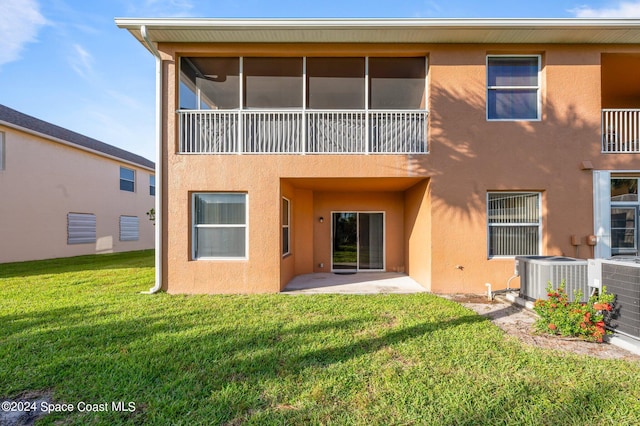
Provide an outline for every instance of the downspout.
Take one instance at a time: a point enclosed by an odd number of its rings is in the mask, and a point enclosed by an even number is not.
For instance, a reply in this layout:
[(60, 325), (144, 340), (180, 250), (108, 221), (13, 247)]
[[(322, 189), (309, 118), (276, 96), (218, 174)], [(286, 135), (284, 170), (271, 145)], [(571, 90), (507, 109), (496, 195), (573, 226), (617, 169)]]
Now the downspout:
[(155, 171), (156, 175), (155, 216), (155, 284), (146, 294), (154, 294), (161, 290), (162, 282), (162, 252), (163, 242), (162, 238), (163, 224), (162, 206), (163, 182), (162, 145), (162, 62), (160, 54), (147, 35), (146, 25), (142, 25), (140, 28), (141, 35), (146, 45), (156, 59), (156, 129), (155, 133), (156, 145)]

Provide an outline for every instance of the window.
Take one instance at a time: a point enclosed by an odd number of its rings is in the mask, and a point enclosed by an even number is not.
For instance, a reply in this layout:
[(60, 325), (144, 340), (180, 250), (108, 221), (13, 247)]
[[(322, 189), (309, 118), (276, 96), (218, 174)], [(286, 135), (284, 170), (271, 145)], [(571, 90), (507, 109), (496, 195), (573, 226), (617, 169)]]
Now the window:
[(120, 216), (119, 227), (119, 241), (139, 241), (139, 221), (138, 217), (134, 216)]
[(638, 178), (628, 178), (611, 178), (611, 202), (638, 202)]
[(282, 200), (282, 252), (283, 256), (289, 254), (290, 254), (290, 201), (283, 197)]
[(536, 255), (540, 254), (541, 230), (540, 193), (488, 192), (487, 208), (488, 228), (488, 253), (489, 257), (528, 255)]
[(243, 259), (247, 257), (247, 194), (241, 193), (193, 193), (193, 259), (233, 259), (238, 258)]
[(2, 132), (0, 132), (0, 171), (5, 169), (5, 144), (4, 135), (6, 135)]
[(67, 231), (68, 239), (68, 244), (77, 244), (96, 243), (96, 218), (95, 214), (77, 213), (68, 213), (67, 217), (68, 233)]
[(133, 192), (135, 191), (135, 171), (124, 167), (120, 167), (120, 190), (124, 191)]
[(149, 193), (151, 196), (155, 196), (156, 192), (155, 180), (155, 176), (154, 175), (150, 175), (149, 178)]
[(631, 255), (636, 256), (638, 253), (638, 219), (640, 212), (640, 205), (638, 195), (638, 177), (625, 177), (619, 176), (610, 178), (611, 223), (610, 221), (611, 241), (611, 255)]
[(487, 61), (487, 120), (540, 120), (540, 89), (539, 82), (540, 56), (488, 56)]

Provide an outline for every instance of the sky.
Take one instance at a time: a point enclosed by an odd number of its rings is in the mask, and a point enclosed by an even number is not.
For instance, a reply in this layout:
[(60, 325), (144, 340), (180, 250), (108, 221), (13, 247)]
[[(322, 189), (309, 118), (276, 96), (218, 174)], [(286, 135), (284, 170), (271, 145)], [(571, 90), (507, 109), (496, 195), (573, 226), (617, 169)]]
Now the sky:
[(0, 0), (0, 103), (16, 110), (154, 160), (155, 156), (155, 61), (152, 55), (125, 30), (115, 27), (114, 18), (198, 17), (215, 18), (525, 18), (618, 17), (640, 18), (640, 0), (540, 0), (533, 2), (506, 0), (483, 1), (473, 0), (329, 0), (314, 1), (292, 0)]

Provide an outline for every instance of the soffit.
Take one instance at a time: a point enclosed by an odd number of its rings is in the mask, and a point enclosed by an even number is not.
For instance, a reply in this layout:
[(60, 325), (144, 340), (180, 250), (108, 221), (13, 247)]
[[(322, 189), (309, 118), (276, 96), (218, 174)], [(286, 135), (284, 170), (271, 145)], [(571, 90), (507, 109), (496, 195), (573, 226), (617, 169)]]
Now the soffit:
[(149, 40), (158, 43), (309, 43), (449, 43), (548, 43), (627, 44), (640, 43), (640, 19), (416, 19), (204, 19), (182, 18), (151, 19), (117, 18), (115, 24), (130, 31), (132, 35), (144, 44), (140, 27), (145, 26)]
[(384, 178), (286, 178), (282, 179), (297, 188), (317, 191), (334, 192), (391, 192), (404, 191), (427, 178), (421, 177), (386, 177)]

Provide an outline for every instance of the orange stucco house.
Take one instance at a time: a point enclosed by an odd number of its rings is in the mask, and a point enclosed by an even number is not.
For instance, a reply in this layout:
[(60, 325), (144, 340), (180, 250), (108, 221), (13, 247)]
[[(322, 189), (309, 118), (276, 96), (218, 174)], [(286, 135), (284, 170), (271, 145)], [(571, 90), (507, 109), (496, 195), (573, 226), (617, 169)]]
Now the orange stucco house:
[(321, 272), (404, 271), (431, 292), (485, 292), (485, 282), (502, 289), (513, 273), (515, 255), (562, 255), (586, 258), (638, 252), (640, 156), (640, 20), (513, 19), (115, 19), (156, 57), (157, 81), (159, 224), (156, 288), (175, 293), (240, 293), (279, 292), (296, 275)]

